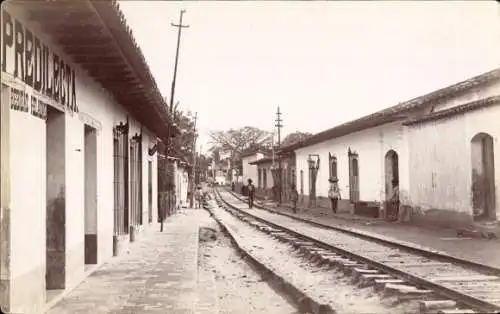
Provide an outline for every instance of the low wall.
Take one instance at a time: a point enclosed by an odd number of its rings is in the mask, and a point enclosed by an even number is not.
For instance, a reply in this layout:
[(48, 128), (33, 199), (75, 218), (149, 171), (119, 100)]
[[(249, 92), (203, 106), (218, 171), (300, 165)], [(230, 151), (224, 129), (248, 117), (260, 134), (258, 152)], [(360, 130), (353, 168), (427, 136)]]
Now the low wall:
[(455, 211), (451, 210), (435, 209), (428, 209), (424, 210), (418, 207), (409, 207), (410, 213), (410, 222), (417, 225), (426, 226), (431, 226), (441, 228), (454, 228), (452, 229), (465, 228), (463, 229), (473, 228), (474, 225), (472, 213), (468, 213)]

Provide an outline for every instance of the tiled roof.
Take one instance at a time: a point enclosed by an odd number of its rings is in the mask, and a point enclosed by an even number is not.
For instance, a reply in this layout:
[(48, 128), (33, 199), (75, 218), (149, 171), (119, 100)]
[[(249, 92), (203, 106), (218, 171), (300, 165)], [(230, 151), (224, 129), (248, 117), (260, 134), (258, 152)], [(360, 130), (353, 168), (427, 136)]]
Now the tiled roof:
[[(256, 165), (271, 162), (273, 161), (273, 158), (271, 157), (265, 157), (260, 159), (259, 159), (255, 161), (249, 163), (249, 164), (254, 165)], [(277, 156), (274, 158), (276, 162), (277, 161), (279, 160)]]
[(406, 118), (404, 114), (414, 109), (418, 108), (435, 101), (448, 97), (457, 93), (466, 91), (490, 81), (500, 78), (500, 67), (493, 70), (471, 78), (453, 85), (440, 89), (430, 93), (410, 100), (349, 122), (340, 125), (318, 133), (306, 139), (295, 144), (284, 147), (280, 151), (287, 152), (300, 148), (309, 146), (331, 139), (380, 125), (401, 120)]
[(500, 105), (500, 95), (494, 96), (467, 103), (462, 105), (439, 111), (429, 114), (423, 117), (409, 120), (403, 123), (405, 125), (411, 125), (418, 124), (430, 121), (433, 121), (450, 117), (458, 115), (467, 112), (480, 109), (497, 105)]
[(51, 1), (9, 1), (10, 5), (20, 6), (27, 13), (30, 20), (38, 23), (43, 31), (50, 34), (54, 43), (61, 47), (62, 51), (77, 64), (81, 66), (94, 80), (100, 84), (123, 106), (140, 122), (162, 139), (167, 139), (171, 130), (178, 132), (178, 128), (172, 127), (173, 123), (166, 103), (159, 90), (154, 78), (142, 52), (133, 35), (116, 0), (81, 0), (77, 1), (57, 0)]

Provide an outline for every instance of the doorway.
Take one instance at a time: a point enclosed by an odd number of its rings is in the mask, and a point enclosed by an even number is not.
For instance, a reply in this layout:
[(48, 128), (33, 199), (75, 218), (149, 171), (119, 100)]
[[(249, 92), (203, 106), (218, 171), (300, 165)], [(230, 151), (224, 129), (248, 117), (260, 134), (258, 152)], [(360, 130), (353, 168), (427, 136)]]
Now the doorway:
[(114, 171), (114, 177), (113, 181), (114, 187), (114, 217), (113, 240), (113, 254), (115, 257), (118, 253), (118, 242), (120, 237), (128, 233), (129, 228), (128, 211), (128, 183), (128, 151), (127, 147), (128, 135), (128, 124), (121, 123), (113, 129), (113, 149)]
[(307, 162), (308, 162), (309, 172), (309, 207), (315, 207), (316, 205), (317, 196), (316, 192), (317, 176), (319, 169), (320, 162), (320, 158), (319, 155), (315, 154), (309, 154)]
[(475, 220), (496, 220), (496, 214), (495, 177), (494, 152), (494, 144), (493, 137), (486, 133), (478, 133), (472, 138), (471, 143), (472, 180), (471, 191), (472, 189), (472, 195), (473, 215)]
[(96, 129), (84, 124), (84, 193), (85, 197), (84, 202), (84, 230), (85, 234), (84, 243), (84, 256), (85, 264), (97, 264), (97, 180), (97, 134)]
[(65, 252), (66, 226), (65, 177), (65, 114), (49, 106), (47, 109), (46, 132), (46, 236), (46, 287), (48, 290), (55, 289), (65, 289), (65, 284), (66, 256)]
[(10, 87), (4, 84), (1, 85), (0, 120), (0, 209), (0, 284), (3, 288), (0, 291), (0, 311), (9, 312), (10, 290), (10, 260), (9, 256), (11, 243), (10, 236), (10, 214), (9, 210), (10, 204), (10, 118)]
[(360, 200), (359, 194), (359, 157), (356, 152), (352, 152), (349, 147), (348, 151), (349, 173), (349, 190), (350, 200), (352, 203), (357, 202)]
[(130, 202), (131, 206), (130, 221), (130, 225), (135, 228), (139, 225), (143, 225), (142, 204), (142, 164), (141, 141), (141, 136), (136, 134), (130, 142)]
[(300, 170), (300, 195), (303, 196), (304, 192), (303, 185), (304, 187), (304, 171), (302, 170)]
[(389, 150), (385, 156), (385, 184), (386, 200), (390, 200), (396, 183), (399, 184), (399, 158), (397, 153), (393, 150)]
[(153, 218), (152, 217), (152, 206), (153, 198), (152, 175), (152, 161), (148, 161), (148, 223), (152, 223)]
[(391, 149), (386, 153), (385, 158), (385, 197), (386, 211), (387, 217), (391, 220), (396, 220), (398, 216), (399, 212), (399, 158), (397, 152)]

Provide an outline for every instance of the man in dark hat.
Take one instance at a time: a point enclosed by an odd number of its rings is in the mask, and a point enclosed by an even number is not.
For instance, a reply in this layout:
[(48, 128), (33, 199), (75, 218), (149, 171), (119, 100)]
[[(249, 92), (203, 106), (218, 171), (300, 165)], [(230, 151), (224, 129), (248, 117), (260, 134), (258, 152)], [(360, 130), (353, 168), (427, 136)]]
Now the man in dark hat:
[(330, 199), (333, 213), (336, 213), (337, 210), (338, 200), (341, 199), (340, 190), (338, 186), (338, 179), (335, 177), (330, 177), (329, 180), (330, 184), (328, 192), (328, 196)]
[(255, 187), (252, 183), (252, 180), (250, 179), (248, 179), (248, 184), (246, 189), (248, 194), (248, 202), (250, 210), (252, 208), (253, 208), (254, 197), (255, 191)]

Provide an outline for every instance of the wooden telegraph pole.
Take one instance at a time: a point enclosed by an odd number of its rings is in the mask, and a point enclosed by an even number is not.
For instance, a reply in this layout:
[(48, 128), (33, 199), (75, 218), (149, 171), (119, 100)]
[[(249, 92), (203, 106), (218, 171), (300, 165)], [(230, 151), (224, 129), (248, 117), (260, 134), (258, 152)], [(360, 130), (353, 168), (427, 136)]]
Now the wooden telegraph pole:
[[(178, 28), (177, 44), (175, 60), (173, 78), (171, 87), (170, 104), (168, 110), (172, 119), (172, 124), (175, 124), (175, 120), (176, 118), (175, 114), (177, 110), (174, 107), (174, 99), (176, 79), (177, 73), (179, 52), (181, 33), (182, 28), (188, 28), (190, 25), (183, 25), (182, 22), (183, 15), (185, 12), (185, 10), (181, 10), (179, 24), (170, 23), (171, 25)], [(172, 125), (168, 127), (167, 141), (165, 151), (165, 162), (168, 166), (168, 159), (172, 142), (172, 132), (175, 132), (174, 127), (176, 126)], [(162, 214), (160, 221), (161, 224), (160, 229), (161, 233), (163, 230), (163, 224), (166, 217), (166, 208), (161, 210)], [(171, 200), (169, 205), (168, 203), (169, 208), (171, 205)], [(167, 169), (165, 167), (165, 172)]]
[(192, 169), (191, 186), (190, 205), (191, 209), (194, 205), (194, 193), (195, 189), (194, 187), (195, 183), (196, 165), (196, 142), (197, 136), (196, 132), (197, 132), (196, 128), (197, 118), (197, 112), (196, 112), (194, 117), (194, 121), (193, 132), (194, 133), (192, 146), (193, 152), (193, 157), (192, 155), (193, 160)]
[(281, 137), (280, 139), (280, 131), (283, 126), (281, 123), (282, 122), (280, 108), (278, 105), (276, 116), (277, 115), (275, 128), (276, 127), (277, 127), (278, 137), (278, 143), (277, 147), (278, 155), (278, 162), (279, 190), (279, 196), (278, 201), (280, 206), (282, 202), (282, 172), (281, 157), (279, 153)]
[(180, 15), (179, 24), (177, 24), (171, 23), (171, 26), (176, 27), (178, 28), (177, 45), (176, 52), (174, 69), (174, 73), (171, 87), (170, 106), (170, 111), (174, 110), (173, 109), (174, 98), (175, 92), (176, 79), (178, 64), (179, 54), (180, 44), (181, 34), (182, 28), (189, 28), (189, 25), (183, 25), (182, 22), (183, 18), (183, 14), (187, 11), (181, 9)]

